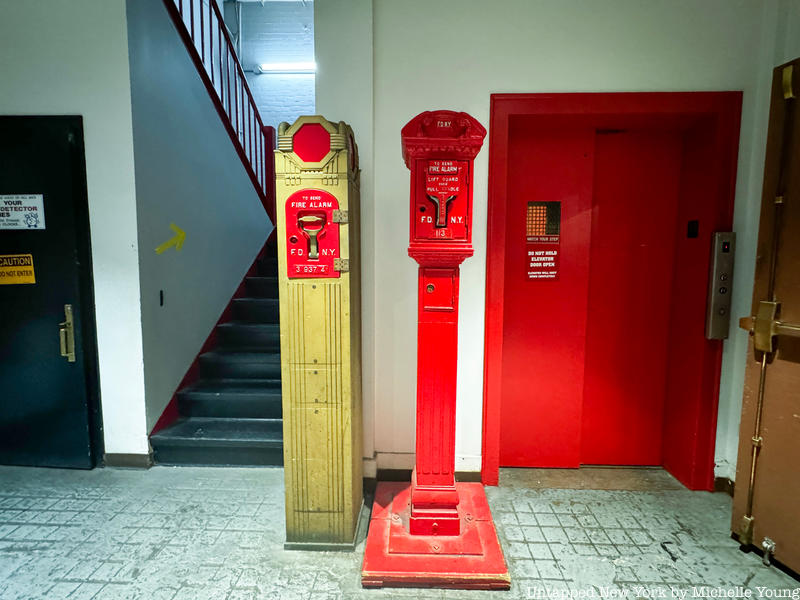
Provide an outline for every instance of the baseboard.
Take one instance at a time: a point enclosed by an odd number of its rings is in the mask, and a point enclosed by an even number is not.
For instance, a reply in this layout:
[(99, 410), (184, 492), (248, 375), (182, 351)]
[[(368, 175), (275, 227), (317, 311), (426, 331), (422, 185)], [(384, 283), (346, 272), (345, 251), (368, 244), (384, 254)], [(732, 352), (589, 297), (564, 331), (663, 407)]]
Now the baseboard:
[(734, 494), (735, 482), (729, 478), (725, 477), (715, 477), (714, 482), (713, 489), (714, 493), (719, 492), (725, 493), (732, 497)]
[[(374, 481), (406, 482), (411, 480), (411, 469), (378, 469)], [(455, 471), (455, 480), (459, 482), (481, 482), (481, 473), (476, 471)], [(372, 478), (365, 478), (366, 481)]]
[(376, 480), (381, 481), (402, 482), (411, 480), (411, 469), (382, 469), (378, 468), (376, 475)]
[[(381, 481), (410, 481), (410, 474), (415, 464), (415, 452), (377, 452), (371, 457), (363, 459), (363, 478)], [(480, 456), (456, 456), (454, 465), (456, 480), (462, 482), (481, 482), (481, 472), (482, 462)]]
[(152, 454), (126, 454), (106, 453), (103, 458), (103, 465), (106, 467), (119, 468), (148, 469), (153, 466)]

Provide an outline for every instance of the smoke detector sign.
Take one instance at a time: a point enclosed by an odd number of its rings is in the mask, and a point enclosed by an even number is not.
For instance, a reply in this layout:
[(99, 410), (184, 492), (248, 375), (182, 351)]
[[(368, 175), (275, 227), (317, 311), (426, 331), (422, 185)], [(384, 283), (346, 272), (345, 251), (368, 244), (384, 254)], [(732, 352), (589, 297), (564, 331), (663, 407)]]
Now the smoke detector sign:
[(43, 194), (29, 194), (27, 195), (0, 195), (0, 230), (45, 229), (45, 220)]

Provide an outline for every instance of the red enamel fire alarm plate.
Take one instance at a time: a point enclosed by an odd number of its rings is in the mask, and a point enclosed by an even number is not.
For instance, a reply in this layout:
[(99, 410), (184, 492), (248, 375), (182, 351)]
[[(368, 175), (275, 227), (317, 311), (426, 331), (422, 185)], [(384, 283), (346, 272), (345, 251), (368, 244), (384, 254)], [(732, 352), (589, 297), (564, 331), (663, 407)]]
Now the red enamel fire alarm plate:
[(409, 483), (381, 482), (377, 486), (362, 570), (362, 586), (367, 587), (400, 586), (469, 589), (510, 589), (510, 579), (482, 485), (478, 483), (457, 483), (461, 535), (410, 535), (409, 528), (411, 487)]
[(303, 189), (292, 194), (286, 201), (286, 224), (285, 229), (287, 253), (287, 278), (340, 278), (340, 272), (335, 269), (335, 262), (340, 256), (340, 245), (339, 224), (335, 222), (334, 213), (339, 207), (337, 199), (331, 194), (323, 190)]

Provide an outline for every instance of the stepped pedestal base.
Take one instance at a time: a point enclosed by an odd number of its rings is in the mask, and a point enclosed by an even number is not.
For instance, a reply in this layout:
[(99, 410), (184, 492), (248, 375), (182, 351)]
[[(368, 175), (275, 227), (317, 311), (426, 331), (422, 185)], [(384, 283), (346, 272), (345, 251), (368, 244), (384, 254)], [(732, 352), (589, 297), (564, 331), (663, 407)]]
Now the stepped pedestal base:
[(510, 579), (482, 485), (478, 483), (456, 483), (459, 498), (458, 512), (460, 520), (460, 535), (410, 535), (409, 530), (411, 503), (411, 487), (409, 483), (382, 482), (377, 487), (362, 569), (362, 586), (367, 587), (427, 587), (465, 589), (509, 589)]

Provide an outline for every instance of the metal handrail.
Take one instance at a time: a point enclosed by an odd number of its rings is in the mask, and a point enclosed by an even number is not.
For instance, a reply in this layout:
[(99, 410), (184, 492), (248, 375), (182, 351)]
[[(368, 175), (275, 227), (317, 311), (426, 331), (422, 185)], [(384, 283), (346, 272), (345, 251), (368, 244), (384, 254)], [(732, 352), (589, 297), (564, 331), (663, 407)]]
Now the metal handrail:
[(224, 22), (221, 11), (216, 0), (164, 0), (165, 5), (190, 55), (245, 168), (273, 224), (275, 223), (274, 188), (274, 128), (264, 125)]

